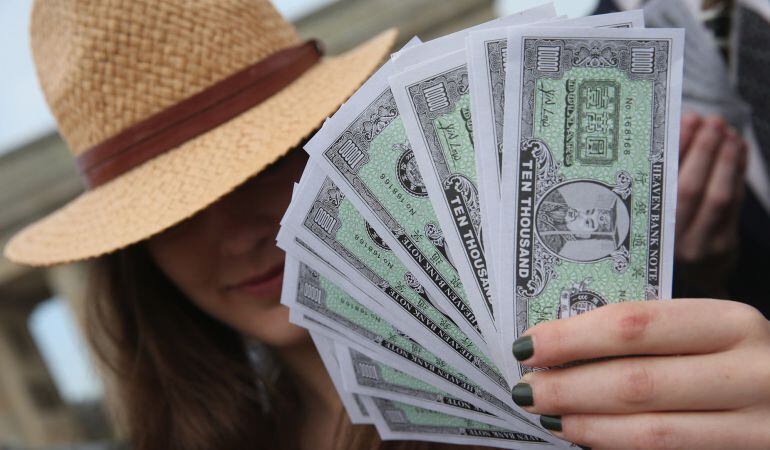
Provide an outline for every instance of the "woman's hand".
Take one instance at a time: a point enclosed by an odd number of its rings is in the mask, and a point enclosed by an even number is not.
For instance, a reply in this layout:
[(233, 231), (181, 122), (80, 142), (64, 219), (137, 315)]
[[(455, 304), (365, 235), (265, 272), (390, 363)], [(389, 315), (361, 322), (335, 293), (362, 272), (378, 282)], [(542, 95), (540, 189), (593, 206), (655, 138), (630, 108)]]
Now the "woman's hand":
[(606, 306), (576, 317), (544, 323), (530, 329), (514, 346), (514, 355), (525, 359), (523, 364), (533, 367), (550, 367), (576, 361), (615, 357), (566, 368), (529, 373), (513, 388), (514, 400), (528, 411), (545, 416), (541, 421), (558, 436), (583, 446), (605, 449), (770, 449), (770, 323), (755, 309), (742, 303), (718, 300), (673, 300), (623, 303)]
[(745, 141), (720, 117), (703, 118), (693, 114), (686, 114), (681, 121), (680, 146), (680, 167), (678, 181), (678, 194), (676, 222), (675, 257), (678, 263), (690, 269), (688, 276), (693, 283), (722, 283), (726, 270), (730, 267), (731, 256), (737, 246), (737, 228), (740, 205), (743, 193), (744, 176), (747, 160), (747, 149)]

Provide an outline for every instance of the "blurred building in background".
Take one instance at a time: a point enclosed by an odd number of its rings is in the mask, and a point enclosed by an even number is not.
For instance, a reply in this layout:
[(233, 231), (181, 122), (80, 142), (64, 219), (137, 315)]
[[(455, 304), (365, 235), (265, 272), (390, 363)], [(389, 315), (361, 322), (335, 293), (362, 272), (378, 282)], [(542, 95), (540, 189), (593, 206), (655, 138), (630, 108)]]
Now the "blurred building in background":
[[(112, 448), (115, 434), (106, 418), (103, 397), (73, 403), (63, 397), (47, 360), (31, 330), (30, 319), (39, 307), (54, 297), (64, 300), (78, 316), (85, 297), (84, 284), (86, 269), (84, 264), (41, 269), (16, 266), (0, 256), (0, 449), (69, 448), (73, 444), (91, 442), (86, 448)], [(415, 35), (428, 39), (489, 20), (495, 16), (494, 0), (442, 0), (439, 8), (434, 0), (340, 0), (322, 1), (323, 7), (295, 19), (295, 24), (304, 37), (318, 37), (325, 45), (327, 54), (335, 54), (348, 49), (381, 31), (394, 26), (400, 29), (401, 44)], [(12, 234), (28, 223), (47, 214), (78, 195), (83, 189), (66, 146), (55, 131), (0, 155), (0, 245), (4, 245)], [(526, 1), (517, 9), (539, 2)]]

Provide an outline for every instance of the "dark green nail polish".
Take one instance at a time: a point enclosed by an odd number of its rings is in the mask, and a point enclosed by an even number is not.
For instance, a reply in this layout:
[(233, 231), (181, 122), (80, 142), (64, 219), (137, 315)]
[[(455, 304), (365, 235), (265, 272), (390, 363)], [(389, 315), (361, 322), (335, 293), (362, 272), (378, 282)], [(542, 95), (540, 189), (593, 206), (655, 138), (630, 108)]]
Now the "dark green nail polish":
[(512, 352), (514, 357), (519, 361), (523, 361), (529, 359), (534, 353), (534, 348), (532, 338), (531, 336), (525, 336), (518, 339), (513, 343), (512, 348)]
[(534, 404), (533, 395), (533, 391), (530, 384), (525, 383), (517, 383), (512, 390), (512, 397), (514, 402), (519, 406), (523, 407), (527, 406), (531, 406)]
[(580, 448), (584, 450), (591, 450), (591, 447), (579, 445)]
[(562, 423), (561, 416), (557, 416), (541, 415), (540, 418), (540, 422), (543, 428), (551, 431), (562, 432)]

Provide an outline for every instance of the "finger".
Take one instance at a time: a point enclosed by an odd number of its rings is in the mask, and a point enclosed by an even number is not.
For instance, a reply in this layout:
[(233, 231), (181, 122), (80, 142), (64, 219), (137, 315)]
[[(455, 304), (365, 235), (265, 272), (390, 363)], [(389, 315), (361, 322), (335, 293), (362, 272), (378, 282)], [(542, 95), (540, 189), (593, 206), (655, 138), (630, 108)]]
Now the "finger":
[(698, 208), (705, 189), (706, 183), (711, 171), (711, 167), (714, 162), (714, 154), (719, 147), (723, 139), (725, 124), (721, 118), (712, 117), (705, 120), (704, 126), (698, 129), (693, 138), (687, 158), (683, 161), (679, 173), (679, 179), (676, 224), (676, 233), (681, 234), (688, 226)]
[(735, 219), (736, 214), (725, 214), (729, 211), (733, 211), (740, 197), (740, 189), (735, 189), (742, 177), (740, 165), (743, 150), (740, 138), (735, 136), (726, 140), (720, 148), (710, 177), (707, 183), (703, 200), (688, 231), (691, 242), (695, 245), (708, 246), (707, 240), (715, 236), (718, 231), (723, 228), (725, 223)]
[(690, 146), (691, 142), (696, 130), (702, 125), (702, 119), (700, 115), (693, 113), (685, 113), (682, 118), (681, 122), (680, 133), (679, 158), (681, 164), (687, 154), (687, 150)]
[(559, 437), (593, 449), (638, 449), (642, 450), (693, 449), (706, 450), (715, 449), (736, 449), (749, 450), (770, 448), (770, 423), (764, 410), (746, 411), (702, 412), (679, 412), (625, 415), (570, 415), (553, 419), (549, 417), (540, 420), (552, 428), (561, 428), (561, 431), (553, 430), (554, 434)]
[(730, 348), (750, 336), (761, 325), (767, 328), (767, 322), (757, 310), (743, 303), (719, 300), (675, 300), (663, 301), (624, 302), (605, 306), (572, 318), (545, 322), (531, 328), (513, 344), (513, 354), (518, 360), (531, 367), (550, 367), (576, 361), (615, 356), (642, 355), (695, 354), (710, 353)]
[(750, 406), (769, 397), (762, 389), (770, 389), (770, 382), (762, 381), (760, 386), (756, 381), (770, 378), (770, 370), (741, 360), (748, 356), (748, 351), (733, 351), (703, 355), (625, 358), (591, 363), (564, 369), (555, 369), (527, 374), (513, 389), (513, 399), (515, 403), (530, 412), (538, 414), (559, 415), (580, 413), (601, 414), (623, 414), (662, 411), (698, 411), (736, 409)]

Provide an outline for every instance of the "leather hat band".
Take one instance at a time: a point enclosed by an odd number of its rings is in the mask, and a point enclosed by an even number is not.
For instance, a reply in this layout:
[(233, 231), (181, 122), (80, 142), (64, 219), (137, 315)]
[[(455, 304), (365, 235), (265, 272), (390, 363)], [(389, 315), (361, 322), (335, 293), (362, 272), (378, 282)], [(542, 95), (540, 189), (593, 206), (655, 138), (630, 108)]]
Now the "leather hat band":
[(318, 41), (312, 40), (303, 44), (281, 50), (181, 101), (133, 125), (82, 153), (77, 159), (77, 166), (88, 189), (100, 186), (156, 156), (174, 148), (210, 130), (259, 104), (291, 83), (319, 61), (322, 53)]

